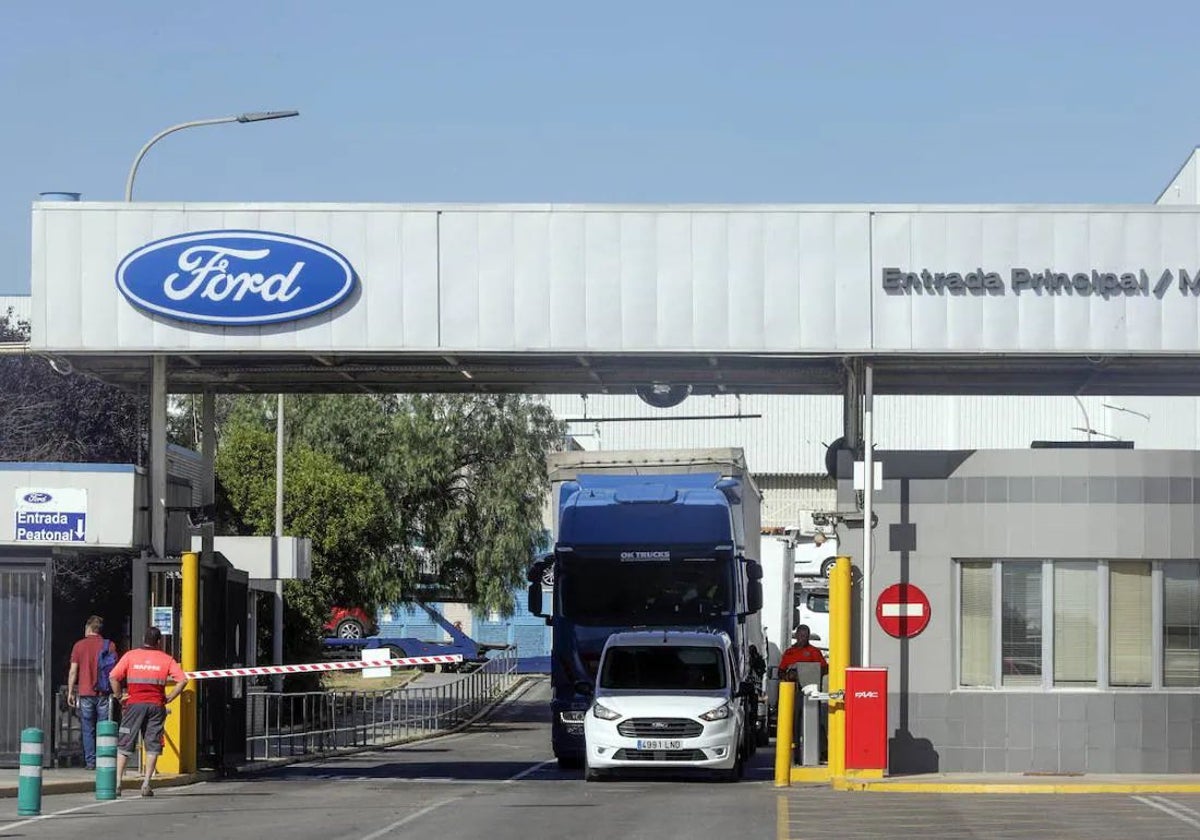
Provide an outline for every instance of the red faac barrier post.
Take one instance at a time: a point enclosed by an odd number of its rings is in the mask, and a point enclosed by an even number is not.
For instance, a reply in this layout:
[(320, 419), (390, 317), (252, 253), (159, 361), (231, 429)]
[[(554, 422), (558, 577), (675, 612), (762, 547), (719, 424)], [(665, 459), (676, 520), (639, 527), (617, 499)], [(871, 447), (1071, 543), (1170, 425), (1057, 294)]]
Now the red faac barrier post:
[(845, 704), (846, 728), (845, 766), (847, 770), (887, 769), (887, 749), (888, 727), (887, 715), (888, 701), (886, 668), (846, 668)]

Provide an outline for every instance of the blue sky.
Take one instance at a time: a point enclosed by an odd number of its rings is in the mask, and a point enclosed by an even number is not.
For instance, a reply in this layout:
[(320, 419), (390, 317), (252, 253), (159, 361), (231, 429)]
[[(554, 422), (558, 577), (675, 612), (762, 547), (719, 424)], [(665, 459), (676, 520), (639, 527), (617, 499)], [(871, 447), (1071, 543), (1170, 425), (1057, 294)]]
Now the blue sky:
[(138, 172), (137, 198), (152, 200), (724, 202), (1151, 202), (1200, 139), (1198, 5), (1194, 3), (1057, 2), (984, 4), (965, 2), (605, 2), (257, 2), (13, 2), (0, 3), (0, 158), (0, 250), (10, 273), (0, 277), (0, 295), (28, 289), (29, 203), (41, 190), (71, 190), (94, 200), (119, 200), (133, 154), (158, 129), (183, 120), (261, 109), (299, 108), (298, 120), (194, 129), (156, 145)]

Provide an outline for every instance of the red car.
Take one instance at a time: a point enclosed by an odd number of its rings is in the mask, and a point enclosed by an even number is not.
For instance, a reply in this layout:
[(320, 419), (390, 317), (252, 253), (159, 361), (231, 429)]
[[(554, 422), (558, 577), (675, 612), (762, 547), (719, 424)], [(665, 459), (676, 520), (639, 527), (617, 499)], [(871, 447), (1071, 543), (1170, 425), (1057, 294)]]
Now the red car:
[(344, 639), (357, 639), (377, 635), (378, 628), (373, 618), (362, 609), (358, 607), (332, 607), (329, 620), (322, 626), (326, 636), (333, 636)]

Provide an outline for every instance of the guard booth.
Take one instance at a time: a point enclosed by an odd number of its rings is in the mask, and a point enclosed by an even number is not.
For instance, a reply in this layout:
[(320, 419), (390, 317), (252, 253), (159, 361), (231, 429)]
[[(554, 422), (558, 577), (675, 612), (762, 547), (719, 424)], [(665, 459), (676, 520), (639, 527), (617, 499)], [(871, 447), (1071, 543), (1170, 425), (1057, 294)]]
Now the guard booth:
[[(199, 590), (199, 669), (232, 667), (245, 663), (247, 645), (255, 643), (248, 635), (249, 576), (219, 553), (207, 558), (201, 556)], [(199, 766), (223, 769), (233, 768), (245, 760), (246, 704), (241, 680), (197, 680), (197, 762)], [(133, 638), (140, 639), (146, 627), (152, 624), (163, 632), (165, 650), (178, 660), (181, 656), (180, 634), (182, 583), (181, 561), (177, 558), (162, 560), (143, 556), (134, 561), (134, 603), (141, 606), (134, 610)]]
[[(5, 629), (0, 635), (0, 766), (17, 766), (20, 730), (36, 726), (46, 734), (45, 764), (49, 764), (57, 758), (56, 749), (61, 746), (60, 720), (70, 720), (68, 711), (58, 708), (56, 687), (66, 683), (66, 669), (54, 658), (53, 612), (56, 563), (76, 562), (87, 557), (128, 555), (139, 550), (139, 535), (145, 531), (145, 471), (131, 464), (84, 464), (41, 462), (0, 462), (0, 626)], [(177, 483), (168, 489), (168, 504), (185, 504), (191, 493), (190, 485)], [(82, 635), (82, 617), (71, 635)]]

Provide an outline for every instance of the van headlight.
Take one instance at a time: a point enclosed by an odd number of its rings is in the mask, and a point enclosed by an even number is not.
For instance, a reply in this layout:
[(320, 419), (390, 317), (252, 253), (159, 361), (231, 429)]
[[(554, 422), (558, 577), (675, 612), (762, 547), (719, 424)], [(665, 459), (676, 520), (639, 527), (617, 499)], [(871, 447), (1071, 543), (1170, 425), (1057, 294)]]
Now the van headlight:
[(607, 721), (613, 721), (619, 719), (621, 715), (599, 703), (595, 703), (592, 708), (593, 713), (596, 718)]
[(699, 715), (699, 719), (710, 722), (729, 718), (732, 712), (727, 703), (722, 705), (703, 714)]

